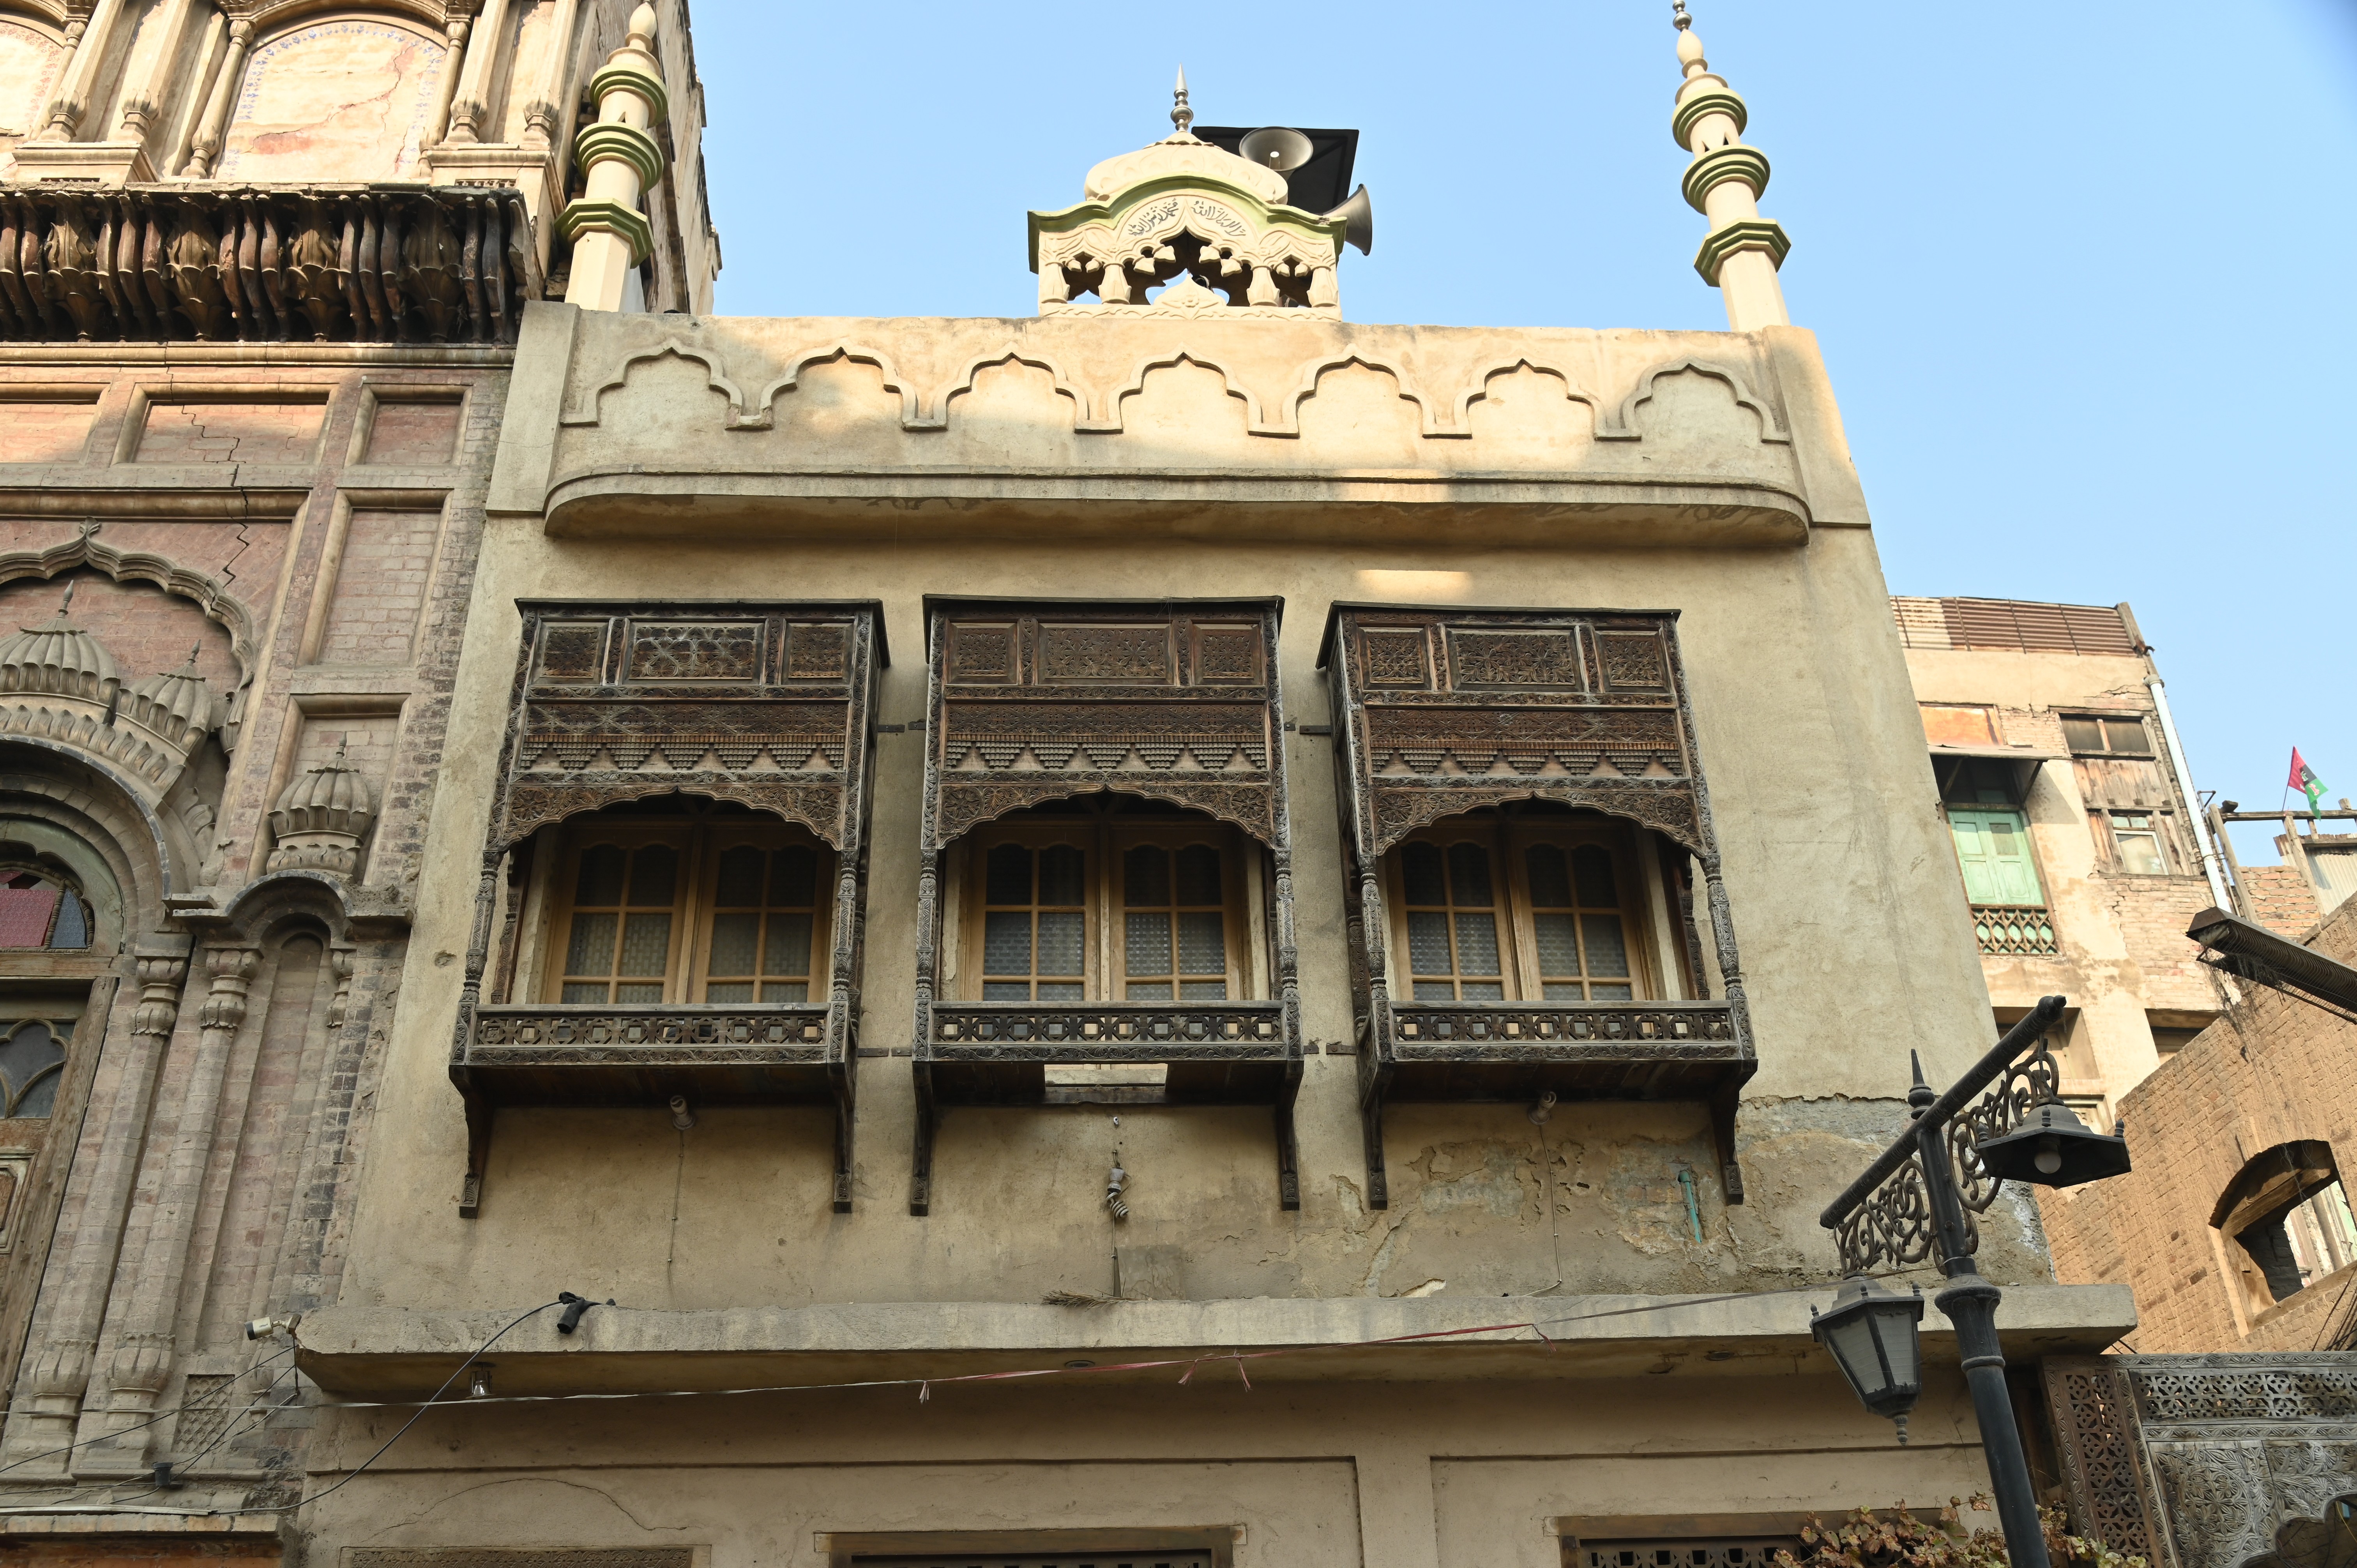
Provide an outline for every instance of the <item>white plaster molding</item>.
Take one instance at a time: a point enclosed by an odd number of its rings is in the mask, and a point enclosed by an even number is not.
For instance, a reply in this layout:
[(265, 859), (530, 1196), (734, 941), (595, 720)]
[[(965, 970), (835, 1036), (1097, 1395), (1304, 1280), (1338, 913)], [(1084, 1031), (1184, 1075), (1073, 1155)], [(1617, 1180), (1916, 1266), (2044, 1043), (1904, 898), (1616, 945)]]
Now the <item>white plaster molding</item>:
[(1348, 349), (1341, 353), (1310, 361), (1296, 378), (1292, 388), (1280, 402), (1277, 424), (1263, 426), (1255, 421), (1250, 434), (1297, 438), (1299, 434), (1299, 405), (1315, 396), (1318, 383), (1327, 373), (1354, 365), (1391, 376), (1400, 399), (1415, 404), (1418, 412), (1420, 435), (1428, 437), (1467, 434), (1436, 425), (1430, 403), (1424, 393), (1411, 387), (1408, 376), (1394, 365)]
[(1083, 434), (1118, 434), (1123, 431), (1123, 403), (1142, 391), (1146, 379), (1157, 370), (1175, 368), (1182, 363), (1220, 373), (1227, 394), (1245, 403), (1249, 435), (1291, 435), (1298, 433), (1284, 426), (1265, 424), (1257, 395), (1239, 381), (1224, 366), (1195, 353), (1182, 346), (1168, 352), (1149, 357), (1141, 361), (1126, 383), (1112, 394), (1089, 421), (1075, 427)]
[(1657, 381), (1665, 376), (1692, 372), (1719, 380), (1728, 385), (1738, 404), (1749, 410), (1760, 420), (1762, 443), (1791, 443), (1792, 435), (1773, 404), (1755, 391), (1741, 371), (1725, 363), (1689, 357), (1662, 363), (1646, 371), (1619, 410), (1617, 417), (1609, 427), (1599, 419), (1598, 439), (1641, 440), (1636, 411), (1653, 397)]
[(1469, 409), (1475, 403), (1489, 399), (1488, 386), (1493, 379), (1526, 369), (1539, 374), (1556, 376), (1566, 384), (1566, 401), (1587, 404), (1599, 434), (1609, 412), (1602, 399), (1583, 388), (1579, 379), (1559, 361), (1522, 356), (1512, 361), (1496, 363), (1481, 371), (1458, 398), (1453, 411), (1454, 427), (1426, 428), (1426, 435), (1470, 438)]
[(842, 360), (871, 365), (880, 372), (885, 391), (898, 394), (901, 404), (900, 423), (904, 429), (913, 431), (946, 429), (946, 412), (930, 413), (922, 408), (915, 387), (898, 372), (889, 358), (882, 352), (841, 339), (829, 346), (806, 351), (791, 360), (784, 372), (765, 385), (746, 412), (732, 416), (727, 428), (735, 430), (766, 430), (773, 427), (773, 401), (781, 392), (797, 389), (802, 373), (813, 366)]
[[(724, 393), (730, 404), (727, 428), (757, 427), (744, 424), (748, 402), (737, 382), (727, 375), (724, 361), (713, 351), (674, 337), (666, 337), (658, 342), (629, 349), (600, 375), (592, 378), (562, 414), (560, 423), (567, 426), (597, 425), (600, 422), (603, 395), (626, 387), (632, 366), (673, 356), (697, 362), (705, 368), (708, 388)], [(759, 427), (767, 427), (766, 414)]]
[(946, 427), (951, 401), (972, 392), (981, 371), (1011, 362), (1043, 371), (1051, 378), (1053, 392), (1070, 399), (1075, 405), (1075, 427), (1085, 424), (1090, 404), (1084, 392), (1072, 382), (1058, 362), (1047, 356), (1025, 350), (1011, 342), (995, 353), (974, 356), (932, 405), (942, 429)]

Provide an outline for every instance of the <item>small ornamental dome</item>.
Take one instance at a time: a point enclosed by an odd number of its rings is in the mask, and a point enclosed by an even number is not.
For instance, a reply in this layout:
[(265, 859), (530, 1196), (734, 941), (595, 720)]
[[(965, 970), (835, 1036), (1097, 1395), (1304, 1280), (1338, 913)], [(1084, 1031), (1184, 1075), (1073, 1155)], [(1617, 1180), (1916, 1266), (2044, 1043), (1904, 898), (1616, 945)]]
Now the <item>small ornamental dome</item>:
[(178, 747), (188, 749), (215, 727), (216, 701), (206, 680), (196, 669), (199, 649), (192, 647), (188, 664), (181, 669), (149, 676), (131, 687), (131, 714), (136, 721)]
[(0, 642), (0, 692), (53, 693), (104, 703), (119, 689), (120, 680), (113, 659), (90, 631), (70, 622), (70, 610), (75, 585), (70, 582), (56, 618), (41, 627), (25, 628)]
[(307, 866), (349, 876), (358, 865), (360, 843), (372, 823), (376, 807), (365, 777), (347, 765), (342, 744), (331, 761), (300, 774), (281, 795), (269, 818), (278, 843), (267, 863), (270, 872)]

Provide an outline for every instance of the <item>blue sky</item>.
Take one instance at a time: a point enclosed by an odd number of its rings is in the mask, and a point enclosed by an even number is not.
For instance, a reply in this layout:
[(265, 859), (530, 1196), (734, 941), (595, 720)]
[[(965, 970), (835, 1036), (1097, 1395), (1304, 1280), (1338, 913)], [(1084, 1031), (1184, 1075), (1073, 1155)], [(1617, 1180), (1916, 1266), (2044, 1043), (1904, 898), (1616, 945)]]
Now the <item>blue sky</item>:
[[(1795, 241), (1782, 274), (1794, 321), (1817, 332), (1832, 371), (1894, 592), (2132, 604), (2167, 678), (2199, 785), (2273, 810), (2294, 743), (2338, 795), (2357, 796), (2352, 480), (2357, 480), (2357, 202), (2346, 188), (2357, 144), (2357, 6), (2347, 0), (2243, 0), (2238, 4), (1879, 5), (1692, 0), (1712, 63), (1750, 103), (1749, 133), (1775, 167), (1763, 208)], [(1307, 0), (1263, 9), (777, 5), (774, 0), (697, 0), (694, 39), (711, 121), (705, 149), (726, 258), (718, 308), (757, 315), (1031, 315), (1023, 212), (1069, 204), (1092, 162), (1165, 134), (1171, 70), (1183, 61), (1204, 124), (1354, 125), (1378, 217), (1375, 255), (1345, 264), (1343, 306), (1353, 319), (1470, 324), (1724, 328), (1723, 308), (1690, 269), (1703, 223), (1677, 194), (1684, 158), (1666, 128), (1676, 72), (1666, 3), (1424, 5)], [(2246, 858), (2272, 859), (2256, 831), (2237, 838)]]

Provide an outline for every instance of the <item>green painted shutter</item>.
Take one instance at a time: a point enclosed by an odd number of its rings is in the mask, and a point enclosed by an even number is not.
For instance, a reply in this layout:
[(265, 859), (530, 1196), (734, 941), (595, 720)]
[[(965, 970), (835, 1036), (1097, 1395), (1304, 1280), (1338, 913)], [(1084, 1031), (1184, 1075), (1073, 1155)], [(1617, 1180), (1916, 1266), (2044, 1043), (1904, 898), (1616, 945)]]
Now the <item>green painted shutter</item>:
[(1948, 814), (1969, 900), (1975, 904), (2041, 906), (2044, 898), (2032, 860), (2025, 816), (2018, 810), (1951, 807)]

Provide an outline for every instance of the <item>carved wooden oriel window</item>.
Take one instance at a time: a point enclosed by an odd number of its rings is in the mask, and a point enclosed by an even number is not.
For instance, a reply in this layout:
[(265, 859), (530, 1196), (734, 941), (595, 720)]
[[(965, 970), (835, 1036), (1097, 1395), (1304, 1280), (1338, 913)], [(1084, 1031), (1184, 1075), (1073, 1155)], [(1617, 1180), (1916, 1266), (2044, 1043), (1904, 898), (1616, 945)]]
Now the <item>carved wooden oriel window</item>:
[(1270, 600), (1081, 604), (936, 599), (928, 605), (931, 670), (920, 890), (916, 1075), (919, 1110), (911, 1211), (929, 1209), (932, 1126), (939, 1112), (958, 1104), (1072, 1104), (1101, 1090), (1124, 1103), (1271, 1105), (1278, 1119), (1280, 1202), (1297, 1205), (1290, 1114), (1302, 1057), (1290, 910), (1290, 855), (1275, 652), (1279, 605)]
[(572, 823), (548, 929), (543, 999), (567, 1004), (662, 1003), (806, 1003), (811, 999), (814, 961), (821, 987), (834, 853), (806, 832), (758, 818), (718, 816), (701, 822), (651, 825), (642, 819), (595, 817)]
[(886, 660), (876, 604), (609, 603), (523, 602), (522, 640), (450, 1072), (468, 1108), (469, 1166), (460, 1213), (475, 1213), (496, 1107), (695, 1103), (829, 1103), (836, 1112), (835, 1208), (850, 1207), (855, 1028), (863, 911), (863, 857), (877, 673)]
[(1344, 806), (1362, 1116), (1372, 1205), (1387, 1204), (1381, 1119), (1386, 1100), (1533, 1100), (1539, 1096), (1698, 1100), (1710, 1103), (1729, 1199), (1741, 1200), (1732, 1138), (1736, 1091), (1755, 1069), (1743, 988), (1670, 614), (1341, 605), (1331, 614), (1322, 660), (1336, 686), (1337, 761)]

